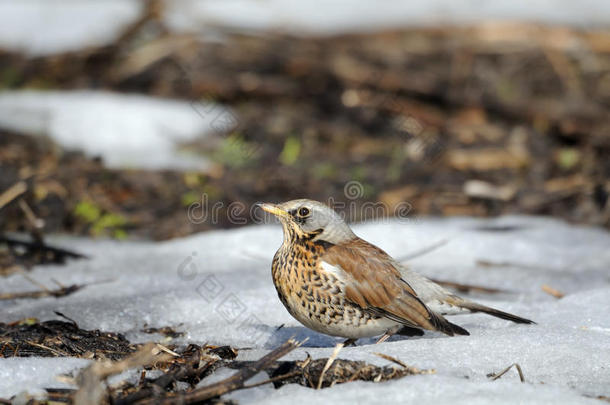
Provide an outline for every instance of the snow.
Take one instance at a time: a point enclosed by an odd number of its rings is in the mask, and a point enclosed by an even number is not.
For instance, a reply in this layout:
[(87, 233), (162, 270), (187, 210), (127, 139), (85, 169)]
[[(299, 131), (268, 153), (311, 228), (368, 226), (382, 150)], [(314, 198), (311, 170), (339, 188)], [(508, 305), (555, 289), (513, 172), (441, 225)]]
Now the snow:
[(112, 42), (122, 30), (138, 18), (141, 13), (142, 2), (131, 0), (99, 0), (91, 1), (35, 0), (19, 1), (1, 0), (0, 5), (0, 48), (23, 52), (33, 55), (45, 55), (78, 50), (88, 47), (101, 46)]
[[(593, 397), (609, 394), (610, 368), (610, 249), (610, 234), (603, 229), (576, 226), (548, 218), (510, 216), (487, 220), (470, 218), (391, 220), (355, 225), (355, 232), (397, 258), (447, 239), (447, 244), (408, 263), (426, 276), (506, 290), (498, 294), (469, 294), (472, 299), (535, 320), (538, 325), (519, 325), (480, 314), (451, 317), (452, 321), (468, 329), (472, 336), (449, 337), (434, 333), (412, 338), (395, 337), (380, 345), (372, 345), (372, 339), (359, 341), (359, 346), (343, 348), (338, 357), (387, 364), (373, 353), (382, 352), (421, 369), (435, 368), (436, 374), (410, 377), (378, 384), (357, 382), (318, 391), (291, 385), (275, 390), (268, 385), (229, 395), (243, 403), (268, 403), (288, 398), (295, 403), (307, 403), (314, 399), (342, 403), (383, 398), (404, 402), (465, 403), (549, 403), (590, 403)], [(241, 348), (239, 356), (245, 360), (256, 359), (294, 334), (297, 339), (310, 338), (305, 346), (289, 354), (285, 359), (303, 359), (308, 351), (314, 358), (327, 357), (339, 339), (321, 335), (304, 328), (286, 312), (277, 297), (270, 276), (270, 261), (282, 238), (279, 224), (264, 224), (226, 231), (215, 231), (166, 242), (124, 242), (55, 236), (51, 241), (92, 256), (90, 260), (71, 261), (65, 266), (37, 266), (30, 275), (49, 286), (54, 278), (66, 285), (73, 283), (97, 283), (66, 297), (0, 302), (1, 321), (8, 322), (28, 317), (55, 319), (54, 311), (61, 311), (84, 328), (125, 333), (133, 342), (163, 338), (141, 332), (146, 324), (151, 327), (171, 326), (187, 334), (173, 343), (228, 344)], [(80, 365), (68, 359), (0, 359), (0, 397), (10, 397), (25, 389), (34, 391), (59, 384), (52, 379), (59, 372), (55, 364)], [(18, 274), (3, 279), (0, 292), (32, 290), (36, 288)], [(514, 369), (493, 383), (485, 375), (503, 370), (512, 363), (520, 363), (527, 383), (521, 383)], [(567, 294), (560, 301), (540, 290), (545, 283)], [(497, 266), (477, 266), (480, 260), (501, 264)], [(14, 371), (36, 369), (31, 373)]]
[(181, 169), (205, 169), (208, 163), (203, 157), (180, 152), (177, 148), (179, 144), (195, 140), (211, 133), (223, 134), (237, 120), (232, 112), (223, 107), (211, 104), (161, 99), (151, 97), (98, 91), (12, 91), (0, 93), (0, 127), (22, 133), (46, 135), (65, 148), (81, 150), (91, 156), (101, 156), (107, 166), (156, 169), (170, 168)]
[(77, 388), (65, 382), (60, 381), (56, 376), (63, 375), (71, 375), (89, 364), (89, 360), (74, 358), (38, 358), (30, 357), (28, 358), (3, 358), (0, 362), (0, 397), (4, 397), (21, 394), (19, 393), (34, 395), (43, 399), (46, 393), (42, 388), (50, 386), (57, 388)]
[[(565, 24), (580, 27), (607, 26), (609, 22), (610, 4), (607, 0), (584, 0), (577, 2), (566, 0), (497, 0), (491, 1), (469, 0), (413, 0), (409, 2), (394, 0), (372, 3), (366, 0), (352, 1), (333, 1), (317, 0), (304, 2), (297, 0), (172, 0), (164, 2), (164, 22), (174, 33), (195, 32), (211, 33), (221, 25), (237, 29), (276, 30), (297, 33), (334, 33), (414, 26), (446, 24), (467, 24), (492, 20), (527, 21), (551, 24)], [(111, 43), (129, 24), (135, 22), (141, 13), (142, 2), (137, 0), (73, 0), (69, 1), (51, 0), (5, 1), (0, 1), (0, 48), (23, 51), (31, 55), (48, 55)]]
[(610, 4), (603, 0), (589, 0), (577, 3), (566, 0), (497, 0), (491, 1), (469, 0), (462, 1), (442, 0), (388, 1), (372, 3), (368, 1), (333, 1), (317, 0), (304, 2), (297, 0), (267, 0), (263, 1), (243, 0), (214, 0), (203, 2), (195, 0), (180, 0), (167, 3), (166, 20), (175, 31), (204, 31), (215, 26), (228, 26), (240, 29), (269, 30), (309, 34), (354, 32), (395, 27), (430, 26), (448, 24), (462, 25), (490, 21), (525, 21), (552, 24), (564, 24), (582, 27), (607, 25), (610, 21)]
[(550, 403), (561, 404), (595, 404), (599, 405), (599, 401), (582, 397), (567, 389), (536, 384), (525, 384), (515, 383), (499, 380), (492, 383), (486, 380), (476, 381), (469, 380), (464, 377), (447, 377), (436, 375), (406, 377), (400, 380), (378, 383), (358, 382), (340, 385), (321, 391), (317, 391), (296, 385), (287, 386), (273, 392), (265, 398), (250, 402), (260, 404), (272, 404), (288, 402), (295, 405), (300, 404), (305, 405), (322, 401), (330, 403), (378, 403), (382, 397), (384, 403), (398, 403), (471, 404), (546, 404)]

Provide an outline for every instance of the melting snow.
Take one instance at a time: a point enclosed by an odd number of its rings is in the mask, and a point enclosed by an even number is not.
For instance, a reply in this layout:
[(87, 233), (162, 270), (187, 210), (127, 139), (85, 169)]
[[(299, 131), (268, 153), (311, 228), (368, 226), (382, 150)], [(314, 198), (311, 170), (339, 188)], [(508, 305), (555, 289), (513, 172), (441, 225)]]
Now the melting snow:
[[(592, 397), (610, 394), (610, 316), (610, 234), (602, 229), (575, 226), (547, 218), (511, 216), (488, 220), (462, 218), (442, 219), (420, 219), (409, 222), (394, 220), (356, 225), (355, 232), (398, 258), (445, 239), (449, 242), (430, 253), (410, 261), (411, 266), (429, 277), (498, 288), (507, 292), (496, 294), (471, 294), (472, 299), (535, 320), (538, 325), (519, 325), (480, 314), (451, 317), (453, 321), (469, 330), (472, 336), (448, 337), (431, 332), (416, 338), (394, 337), (380, 346), (363, 339), (358, 347), (344, 348), (339, 357), (385, 364), (374, 352), (390, 354), (415, 367), (437, 369), (437, 374), (409, 377), (379, 384), (357, 382), (318, 391), (291, 385), (275, 390), (266, 385), (255, 389), (265, 391), (234, 393), (228, 396), (246, 402), (266, 403), (286, 399), (298, 404), (319, 400), (350, 403), (380, 398), (410, 402), (461, 403), (548, 403), (589, 403)], [(90, 260), (71, 261), (67, 266), (39, 266), (32, 271), (33, 278), (52, 286), (52, 277), (65, 284), (102, 282), (65, 297), (0, 302), (3, 323), (29, 317), (52, 319), (57, 310), (76, 320), (82, 328), (122, 332), (135, 341), (145, 341), (155, 337), (141, 332), (145, 324), (156, 327), (171, 326), (187, 334), (177, 342), (220, 343), (241, 347), (240, 359), (255, 359), (294, 334), (298, 339), (309, 337), (306, 346), (288, 355), (287, 359), (303, 359), (306, 351), (316, 358), (328, 356), (338, 340), (305, 329), (287, 313), (277, 297), (270, 276), (270, 261), (281, 240), (281, 227), (268, 224), (227, 231), (215, 231), (166, 242), (124, 242), (56, 237), (52, 241), (92, 256)], [(0, 397), (9, 397), (27, 389), (34, 392), (44, 387), (61, 386), (52, 376), (83, 365), (84, 361), (69, 359), (0, 359)], [(3, 280), (0, 292), (22, 291), (34, 288), (18, 274)], [(513, 363), (521, 364), (527, 383), (521, 384), (514, 369), (493, 383), (486, 375), (503, 369)], [(542, 284), (548, 284), (567, 295), (559, 300), (541, 291)], [(477, 265), (481, 261), (499, 264), (495, 266)]]

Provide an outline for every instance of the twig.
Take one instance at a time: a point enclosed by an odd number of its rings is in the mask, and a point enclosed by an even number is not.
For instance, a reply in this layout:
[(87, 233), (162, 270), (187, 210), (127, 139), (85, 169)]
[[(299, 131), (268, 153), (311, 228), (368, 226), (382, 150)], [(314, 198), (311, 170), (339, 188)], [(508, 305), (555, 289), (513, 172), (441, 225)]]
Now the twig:
[(478, 292), (494, 294), (497, 293), (509, 293), (510, 291), (505, 290), (474, 285), (468, 284), (463, 284), (455, 282), (433, 279), (430, 280), (444, 287), (453, 288), (461, 292), (477, 291)]
[(487, 376), (493, 381), (497, 380), (510, 370), (513, 366), (517, 369), (519, 376), (521, 382), (524, 383), (525, 379), (521, 368), (519, 364), (518, 363), (514, 363), (512, 364), (502, 371), (496, 374), (492, 373)]
[(542, 266), (531, 265), (506, 261), (502, 262), (496, 262), (483, 259), (477, 259), (476, 262), (477, 266), (486, 267), (513, 267), (522, 269), (527, 270), (543, 270), (545, 271), (549, 269)]
[(364, 366), (359, 367), (353, 375), (346, 381), (345, 381), (346, 383), (355, 381), (363, 370), (367, 368), (367, 365), (362, 365)]
[(46, 292), (50, 292), (50, 291), (46, 286), (27, 274), (25, 271), (21, 270), (20, 272), (21, 276), (34, 285), (38, 287), (42, 290)]
[(382, 358), (392, 362), (404, 368), (408, 368), (408, 366), (400, 360), (385, 354), (381, 353), (374, 352), (373, 354), (374, 354)]
[[(13, 293), (6, 293), (0, 294), (0, 300), (5, 300), (29, 298), (40, 298), (49, 296), (58, 297), (62, 297), (73, 293), (85, 287), (98, 284), (115, 281), (112, 279), (101, 280), (86, 284), (76, 284), (68, 286), (64, 286), (55, 280), (52, 280), (61, 287), (54, 290), (49, 289), (45, 286), (29, 276), (28, 274), (22, 273), (24, 277), (35, 285), (41, 288), (41, 291), (33, 291)], [(55, 311), (58, 315), (67, 319), (76, 325), (74, 321), (62, 314)]]
[(53, 311), (55, 314), (65, 319), (71, 323), (75, 328), (79, 328), (77, 322), (67, 316), (61, 312), (57, 311)]
[(42, 230), (44, 226), (44, 221), (36, 216), (31, 208), (24, 199), (19, 199), (19, 205), (20, 209), (24, 212), (26, 218), (29, 225), (30, 233), (34, 240), (39, 244), (44, 245)]
[[(68, 404), (71, 402), (71, 396), (77, 391), (73, 389), (49, 388), (44, 388), (47, 392), (47, 396), (46, 400), (47, 404), (56, 404), (58, 405), (63, 403)], [(75, 384), (72, 378), (65, 376), (57, 376), (56, 378), (58, 381), (73, 385)]]
[(411, 260), (429, 253), (447, 244), (450, 241), (447, 239), (443, 239), (429, 246), (423, 248), (419, 250), (415, 251), (397, 259), (398, 262), (405, 262)]
[(162, 351), (171, 355), (175, 357), (180, 357), (180, 355), (174, 351), (173, 351), (161, 344), (157, 343), (157, 348)]
[(47, 244), (41, 244), (34, 242), (26, 241), (9, 237), (5, 235), (0, 235), (0, 243), (6, 243), (9, 247), (16, 246), (22, 246), (31, 250), (39, 250), (47, 252), (51, 252), (58, 255), (73, 258), (88, 258), (87, 256), (76, 252), (64, 249), (51, 246)]
[(51, 296), (56, 297), (60, 297), (68, 295), (74, 293), (87, 285), (82, 285), (73, 285), (53, 290), (46, 290), (26, 292), (10, 293), (6, 293), (0, 294), (0, 300), (26, 299), (27, 298), (39, 298)]
[(305, 341), (300, 342), (290, 339), (283, 344), (257, 361), (243, 368), (230, 377), (213, 384), (194, 390), (190, 392), (177, 395), (173, 394), (167, 394), (162, 397), (148, 398), (140, 403), (142, 404), (173, 404), (178, 403), (189, 404), (202, 402), (245, 387), (245, 382), (261, 371), (267, 368), (278, 359), (284, 356), (293, 350), (302, 345)]
[(343, 342), (337, 344), (333, 352), (329, 358), (328, 359), (325, 365), (320, 374), (319, 380), (316, 389), (320, 389), (322, 385), (323, 379), (326, 372), (329, 369), (343, 347), (344, 343)]
[(280, 375), (276, 376), (260, 382), (247, 385), (245, 385), (241, 388), (246, 389), (253, 388), (259, 386), (279, 381), (298, 375), (302, 374), (303, 370), (302, 369), (300, 370), (296, 370)]
[(19, 207), (23, 212), (34, 232), (40, 233), (40, 231), (44, 226), (44, 221), (36, 216), (36, 215), (32, 209), (24, 199), (19, 199)]
[(415, 367), (409, 366), (400, 360), (394, 357), (381, 353), (372, 353), (380, 357), (390, 361), (398, 365), (399, 365), (404, 369), (410, 373), (415, 374), (432, 374), (436, 373), (436, 370), (434, 369), (421, 370)]
[(27, 184), (23, 181), (19, 181), (0, 194), (0, 210), (15, 199), (27, 191)]
[(552, 296), (558, 299), (564, 298), (565, 294), (554, 288), (546, 284), (545, 284), (541, 286), (542, 291), (543, 291)]
[(211, 356), (202, 357), (199, 350), (186, 359), (185, 363), (180, 366), (178, 362), (177, 368), (160, 376), (150, 383), (150, 387), (142, 389), (124, 396), (113, 399), (112, 403), (115, 405), (127, 405), (159, 395), (159, 393), (164, 392), (171, 383), (176, 381), (193, 380), (200, 381), (200, 376), (207, 372), (211, 366), (220, 360)]
[(57, 356), (70, 357), (70, 354), (67, 353), (56, 349), (51, 348), (35, 342), (30, 341), (26, 341), (25, 343), (51, 352)]
[(66, 287), (63, 284), (54, 278), (51, 278), (51, 281), (56, 284), (59, 288), (61, 288)]
[(73, 400), (73, 405), (97, 405), (103, 402), (107, 392), (102, 383), (109, 376), (120, 373), (128, 369), (149, 365), (155, 362), (166, 361), (170, 358), (168, 354), (160, 354), (155, 344), (150, 343), (145, 345), (135, 353), (123, 360), (117, 362), (107, 361), (98, 361), (81, 371), (77, 377), (79, 388), (75, 394)]

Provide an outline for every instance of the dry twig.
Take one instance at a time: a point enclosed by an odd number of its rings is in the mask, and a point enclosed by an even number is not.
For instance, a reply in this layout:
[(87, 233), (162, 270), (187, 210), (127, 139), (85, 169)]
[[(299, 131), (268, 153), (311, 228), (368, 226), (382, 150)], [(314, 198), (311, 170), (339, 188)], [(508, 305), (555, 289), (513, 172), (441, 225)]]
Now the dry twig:
[(565, 294), (558, 290), (546, 284), (545, 284), (541, 286), (542, 291), (558, 299), (564, 298)]
[(524, 375), (520, 366), (518, 363), (513, 363), (502, 371), (498, 373), (493, 373), (488, 375), (489, 379), (490, 377), (492, 381), (494, 381), (498, 379), (508, 372), (512, 367), (516, 368), (521, 382), (524, 383), (525, 381)]
[(245, 382), (261, 371), (267, 368), (278, 359), (284, 356), (304, 343), (290, 339), (283, 344), (257, 361), (241, 369), (236, 373), (230, 377), (213, 384), (182, 394), (166, 394), (165, 396), (153, 398), (148, 398), (140, 404), (172, 404), (176, 403), (189, 404), (202, 402), (245, 387)]
[(137, 352), (123, 360), (115, 362), (109, 361), (99, 361), (94, 363), (80, 372), (77, 378), (79, 389), (75, 394), (73, 400), (74, 405), (99, 405), (104, 399), (106, 392), (103, 382), (109, 376), (120, 373), (126, 370), (168, 360), (170, 356), (166, 354), (160, 354), (159, 350), (154, 343), (149, 343), (138, 350)]
[(27, 191), (27, 184), (23, 181), (19, 181), (0, 194), (0, 210), (5, 206), (21, 195)]
[(324, 377), (324, 375), (326, 372), (330, 367), (338, 355), (340, 351), (343, 347), (345, 343), (338, 343), (333, 351), (331, 355), (328, 359), (325, 365), (320, 374), (320, 375), (316, 389), (320, 389), (321, 388)]
[(18, 299), (35, 298), (50, 297), (48, 296), (59, 297), (65, 296), (76, 292), (87, 285), (78, 285), (74, 284), (66, 287), (62, 287), (57, 289), (51, 290), (47, 289), (38, 291), (21, 292), (13, 293), (4, 293), (0, 294), (0, 300), (9, 300)]
[(508, 293), (509, 291), (493, 288), (475, 285), (469, 284), (463, 284), (455, 282), (434, 279), (430, 279), (434, 282), (444, 287), (453, 288), (461, 292), (473, 292), (471, 291), (477, 292), (493, 294), (498, 293)]

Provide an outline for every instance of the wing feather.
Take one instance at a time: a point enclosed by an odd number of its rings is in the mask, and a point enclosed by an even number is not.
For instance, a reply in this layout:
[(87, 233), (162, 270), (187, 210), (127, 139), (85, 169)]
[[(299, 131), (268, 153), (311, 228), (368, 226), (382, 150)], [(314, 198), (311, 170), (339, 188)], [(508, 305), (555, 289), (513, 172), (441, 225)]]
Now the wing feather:
[(323, 261), (331, 265), (342, 269), (345, 274), (345, 293), (348, 300), (364, 309), (411, 327), (440, 331), (450, 335), (467, 333), (464, 329), (450, 323), (446, 319), (430, 310), (417, 296), (415, 292), (411, 287), (402, 277), (397, 265), (389, 255), (377, 247), (361, 239), (357, 238), (346, 243), (334, 245), (328, 248), (322, 257)]

